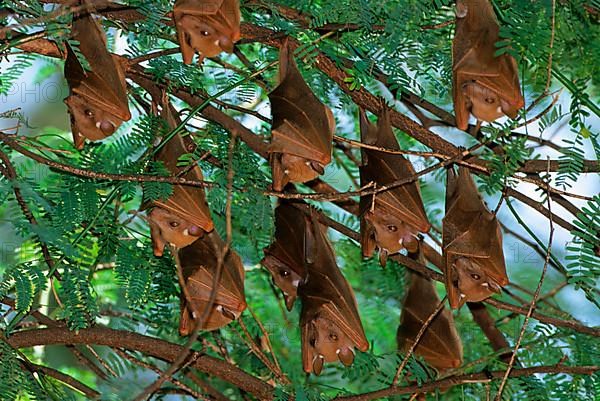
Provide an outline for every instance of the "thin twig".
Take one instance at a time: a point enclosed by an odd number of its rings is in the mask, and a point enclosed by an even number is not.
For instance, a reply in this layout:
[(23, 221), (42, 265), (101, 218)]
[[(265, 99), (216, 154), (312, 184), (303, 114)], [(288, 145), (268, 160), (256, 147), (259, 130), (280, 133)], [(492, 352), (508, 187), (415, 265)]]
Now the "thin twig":
[(515, 361), (517, 353), (525, 333), (529, 320), (532, 315), (535, 308), (537, 300), (539, 296), (551, 256), (551, 251), (554, 234), (554, 227), (551, 210), (551, 201), (550, 197), (547, 197), (547, 206), (550, 213), (549, 224), (550, 229), (547, 250), (544, 264), (542, 272), (528, 312), (525, 317), (523, 324), (508, 365), (499, 387), (496, 397), (495, 396), (496, 401), (501, 401), (503, 391)]

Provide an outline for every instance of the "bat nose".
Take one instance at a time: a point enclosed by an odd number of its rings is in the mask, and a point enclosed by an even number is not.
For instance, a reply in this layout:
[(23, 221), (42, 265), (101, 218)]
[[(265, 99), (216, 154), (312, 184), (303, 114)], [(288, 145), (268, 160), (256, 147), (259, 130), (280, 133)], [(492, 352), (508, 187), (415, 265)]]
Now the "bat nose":
[(99, 123), (99, 129), (106, 135), (111, 135), (115, 132), (116, 128), (114, 124), (112, 122), (105, 120), (104, 120)]

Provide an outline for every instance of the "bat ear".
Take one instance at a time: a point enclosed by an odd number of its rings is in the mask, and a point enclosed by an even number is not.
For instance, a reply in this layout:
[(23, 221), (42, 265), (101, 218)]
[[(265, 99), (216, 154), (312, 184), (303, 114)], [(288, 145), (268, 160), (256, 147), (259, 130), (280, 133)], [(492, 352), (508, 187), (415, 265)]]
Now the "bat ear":
[(163, 255), (164, 250), (166, 243), (162, 237), (161, 231), (158, 225), (150, 220), (149, 219), (149, 223), (151, 232), (151, 238), (153, 246), (153, 251), (155, 256), (160, 257)]
[(270, 158), (272, 172), (273, 190), (279, 192), (283, 191), (284, 187), (289, 183), (289, 178), (284, 169), (281, 162), (282, 154), (280, 153), (271, 153)]
[(458, 73), (455, 72), (454, 75), (455, 75), (453, 87), (453, 95), (456, 125), (457, 128), (464, 131), (468, 128), (469, 122), (470, 113), (469, 100), (463, 90), (462, 86), (459, 81), (457, 77)]
[(363, 215), (361, 218), (361, 237), (360, 235), (362, 253), (363, 257), (368, 258), (372, 256), (374, 252), (376, 247), (375, 230), (371, 223), (367, 221), (366, 217)]
[(372, 145), (376, 143), (377, 139), (376, 131), (373, 125), (367, 117), (365, 110), (359, 107), (359, 122), (361, 137), (361, 142)]

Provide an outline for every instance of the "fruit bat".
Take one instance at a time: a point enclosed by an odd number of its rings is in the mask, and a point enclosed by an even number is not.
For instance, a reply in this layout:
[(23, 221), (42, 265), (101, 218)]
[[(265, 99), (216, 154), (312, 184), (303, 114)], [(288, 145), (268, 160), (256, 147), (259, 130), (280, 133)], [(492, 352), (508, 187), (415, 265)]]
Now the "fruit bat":
[(519, 109), (524, 106), (524, 100), (521, 93), (516, 63), (513, 57), (506, 53), (495, 57), (496, 48), (495, 44), (499, 41), (499, 26), (492, 6), (488, 0), (457, 0), (456, 32), (453, 42), (453, 96), (457, 127), (464, 130), (468, 127), (469, 111), (479, 120), (491, 122), (504, 115), (515, 118)]
[(195, 52), (200, 53), (200, 62), (206, 57), (214, 57), (224, 51), (232, 54), (234, 45), (241, 37), (240, 28), (240, 8), (238, 0), (177, 0), (174, 5), (173, 16), (184, 63), (191, 64)]
[[(154, 200), (151, 205), (143, 205), (142, 208), (153, 207), (148, 216), (155, 256), (162, 256), (165, 245), (169, 243), (178, 248), (182, 248), (191, 244), (205, 233), (213, 230), (214, 226), (206, 200), (204, 189), (200, 187), (174, 185), (172, 195), (166, 200)], [(177, 134), (164, 145), (156, 154), (156, 160), (162, 162), (167, 169), (174, 175), (179, 175), (190, 180), (203, 181), (203, 176), (201, 170), (197, 165), (190, 169), (186, 167), (177, 167), (179, 157), (189, 152), (181, 135)], [(174, 129), (179, 123), (172, 105), (167, 102), (163, 104), (162, 115), (170, 129)]]
[[(417, 236), (419, 232), (428, 232), (431, 226), (427, 218), (421, 198), (418, 182), (415, 181), (375, 195), (375, 203), (372, 196), (363, 196), (360, 200), (361, 232), (361, 244), (363, 256), (368, 257), (372, 256), (375, 248), (379, 248), (380, 262), (383, 267), (386, 262), (388, 254), (396, 253), (405, 248), (412, 252), (416, 251), (418, 245)], [(415, 171), (411, 163), (400, 154), (392, 154), (362, 147), (362, 154), (363, 162), (360, 168), (361, 187), (373, 181), (379, 187), (414, 175)], [(388, 110), (384, 109), (376, 127), (369, 122), (364, 111), (360, 110), (360, 119), (361, 139), (364, 143), (391, 150), (396, 150), (400, 149), (391, 127)]]
[(268, 150), (273, 179), (273, 189), (280, 192), (288, 182), (306, 182), (314, 179), (324, 172), (324, 168), (331, 160), (333, 134), (335, 129), (335, 121), (331, 110), (316, 97), (304, 80), (297, 66), (293, 56), (293, 52), (286, 41), (281, 48), (279, 59), (280, 71), (279, 69), (280, 83), (269, 95), (272, 111), (272, 138)]
[(467, 168), (461, 166), (457, 175), (452, 168), (448, 170), (446, 200), (446, 214), (443, 220), (443, 250), (445, 283), (451, 308), (459, 308), (465, 301), (476, 302), (486, 299), (494, 292), (500, 292), (501, 288), (508, 283), (502, 245), (502, 237), (499, 223), (495, 215), (487, 209), (478, 193), (474, 182)]
[(265, 256), (261, 262), (270, 272), (276, 286), (281, 289), (284, 295), (287, 309), (291, 310), (297, 296), (298, 287), (305, 277), (306, 273), (305, 264), (305, 247), (308, 245), (306, 235), (310, 226), (309, 217), (289, 201), (283, 200), (275, 210), (275, 238), (273, 243), (264, 250)]
[(340, 360), (344, 365), (349, 366), (354, 360), (354, 347), (364, 352), (369, 347), (357, 309), (356, 300), (352, 289), (337, 266), (334, 252), (330, 243), (326, 236), (325, 228), (312, 215), (305, 236), (305, 245), (306, 279), (299, 285), (298, 294), (302, 302), (301, 319), (301, 334), (303, 367), (306, 373), (314, 372), (317, 376), (321, 373), (324, 363)]
[[(443, 308), (431, 322), (414, 350), (414, 354), (421, 357), (431, 366), (440, 371), (453, 368), (457, 368), (462, 364), (463, 356), (462, 344), (454, 323), (450, 310)], [(415, 339), (425, 323), (438, 306), (440, 301), (436, 292), (434, 284), (431, 280), (417, 273), (411, 273), (408, 290), (402, 307), (401, 322), (397, 332), (398, 347), (405, 352), (412, 347)]]
[[(190, 307), (196, 307), (195, 315), (198, 319), (202, 317), (209, 302), (213, 285), (213, 279), (218, 267), (218, 253), (222, 251), (225, 244), (216, 231), (212, 231), (188, 246), (179, 250), (179, 260), (187, 289), (193, 305), (188, 305), (186, 298), (182, 293), (180, 324), (179, 331), (182, 336), (187, 336), (193, 331), (195, 324)], [(247, 307), (244, 291), (244, 269), (241, 258), (231, 249), (225, 259), (222, 267), (215, 300), (207, 319), (200, 328), (204, 330), (214, 330), (222, 327), (234, 320), (236, 320)]]
[(74, 142), (76, 149), (83, 149), (85, 138), (94, 141), (100, 140), (112, 135), (123, 122), (131, 119), (126, 92), (125, 75), (117, 59), (112, 57), (106, 47), (106, 38), (101, 27), (90, 14), (86, 13), (80, 16), (75, 17), (72, 27), (72, 37), (79, 42), (79, 50), (89, 64), (89, 70), (85, 70), (71, 47), (67, 45), (67, 57), (65, 62), (64, 73), (70, 89), (69, 94), (65, 101), (70, 113), (71, 127)]

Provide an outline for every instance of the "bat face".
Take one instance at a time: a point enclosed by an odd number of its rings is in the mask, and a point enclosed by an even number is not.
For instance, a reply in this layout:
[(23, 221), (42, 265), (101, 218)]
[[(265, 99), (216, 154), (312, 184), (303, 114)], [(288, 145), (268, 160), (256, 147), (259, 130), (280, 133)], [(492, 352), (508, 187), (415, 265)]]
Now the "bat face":
[(469, 103), (471, 112), (478, 120), (492, 122), (504, 115), (507, 115), (512, 118), (516, 118), (517, 114), (517, 110), (514, 110), (507, 101), (500, 97), (497, 93), (492, 90), (480, 85), (475, 82), (463, 84), (463, 91)]
[[(188, 305), (184, 296), (182, 303), (180, 326), (180, 334), (188, 335), (195, 325), (191, 308), (197, 308), (194, 313), (198, 319), (204, 315), (210, 299), (213, 288), (213, 283), (218, 266), (218, 260), (217, 253), (222, 251), (225, 244), (215, 231), (205, 235), (187, 247), (179, 250), (179, 258), (188, 293), (194, 305)], [(240, 258), (232, 249), (227, 254), (223, 263), (220, 278), (217, 284), (215, 301), (210, 310), (208, 317), (200, 327), (204, 330), (213, 330), (221, 327), (238, 318), (247, 306), (244, 291), (244, 268)]]
[(473, 114), (478, 120), (491, 122), (504, 115), (515, 119), (519, 109), (524, 106), (524, 99), (520, 87), (516, 61), (508, 52), (495, 57), (496, 43), (500, 40), (499, 33), (499, 26), (492, 6), (489, 0), (464, 0), (457, 3), (456, 33), (453, 42), (453, 96), (457, 127), (464, 130), (468, 127), (469, 113)]
[(354, 359), (354, 350), (355, 344), (335, 323), (325, 317), (318, 316), (308, 324), (308, 338), (312, 362), (312, 370), (316, 375), (320, 375), (324, 362), (334, 362), (339, 360), (346, 366), (350, 366)]
[[(388, 255), (406, 249), (411, 252), (415, 252), (417, 248), (417, 236), (419, 232), (428, 232), (430, 227), (421, 198), (418, 183), (410, 183), (376, 195), (374, 202), (372, 197), (361, 197), (360, 203), (361, 217), (361, 244), (363, 256), (368, 257), (372, 256), (375, 248), (379, 248), (379, 256), (380, 262), (384, 267)], [(399, 154), (392, 154), (364, 148), (362, 150), (363, 164), (360, 168), (361, 185), (372, 183), (382, 186), (412, 176), (415, 172), (411, 162)], [(385, 109), (379, 119), (377, 127), (370, 123), (363, 110), (360, 114), (361, 139), (365, 143), (392, 150), (399, 150), (399, 146), (391, 128), (388, 109)]]
[(182, 248), (191, 244), (204, 234), (204, 230), (200, 227), (191, 223), (171, 212), (159, 207), (155, 207), (148, 215), (151, 229), (151, 234), (153, 243), (154, 255), (158, 257), (162, 256), (164, 250), (164, 246), (168, 243), (178, 248)]
[(273, 189), (280, 192), (288, 182), (306, 182), (314, 179), (324, 172), (324, 168), (331, 161), (332, 141), (335, 128), (335, 120), (332, 111), (316, 97), (301, 75), (287, 41), (282, 46), (280, 52), (280, 83), (269, 95), (273, 118), (271, 143), (268, 150), (270, 157), (270, 162), (273, 173)]
[(307, 182), (317, 178), (320, 175), (324, 173), (324, 166), (320, 163), (316, 161), (285, 153), (283, 154), (272, 154), (271, 166), (273, 173), (273, 190), (278, 191), (282, 191), (285, 186), (291, 182)]
[(449, 301), (452, 308), (458, 308), (466, 302), (476, 302), (487, 298), (509, 282), (506, 272), (500, 227), (496, 217), (487, 208), (480, 197), (474, 182), (467, 168), (460, 166), (458, 176), (452, 168), (448, 170), (446, 201), (446, 215), (443, 220), (443, 249), (445, 282)]
[(452, 273), (455, 278), (453, 281), (453, 285), (460, 294), (461, 301), (472, 302), (478, 302), (488, 298), (494, 293), (500, 293), (501, 289), (500, 285), (496, 283), (494, 279), (488, 276), (485, 271), (485, 267), (478, 263), (476, 258), (459, 257), (452, 266)]
[(303, 278), (295, 271), (291, 267), (280, 261), (275, 257), (267, 254), (261, 262), (271, 273), (274, 284), (280, 289), (282, 290), (285, 300), (286, 307), (289, 312), (292, 308), (297, 296), (298, 287)]
[(233, 52), (234, 43), (240, 39), (240, 13), (238, 0), (178, 0), (175, 4), (173, 14), (185, 65), (191, 63), (195, 52), (200, 53), (202, 59), (206, 57), (214, 57), (224, 51), (229, 53)]
[[(461, 340), (456, 329), (452, 315), (448, 309), (444, 308), (433, 319), (425, 331), (414, 351), (415, 355), (421, 356), (431, 366), (441, 371), (452, 368), (457, 368), (462, 364), (463, 356), (463, 349)], [(398, 348), (404, 351), (410, 349), (424, 324), (436, 309), (440, 301), (432, 281), (416, 273), (411, 273), (409, 285), (403, 304), (401, 316), (401, 321), (397, 334)]]
[(95, 105), (79, 95), (74, 93), (64, 100), (69, 109), (71, 116), (71, 122), (72, 130), (74, 135), (84, 136), (91, 141), (101, 140), (112, 135), (123, 121), (109, 112)]
[(411, 252), (415, 252), (418, 245), (417, 237), (418, 231), (406, 224), (396, 216), (383, 211), (378, 213), (368, 212), (365, 215), (365, 219), (372, 225), (374, 232), (375, 240), (381, 252), (385, 252), (389, 254), (396, 253), (405, 248)]

